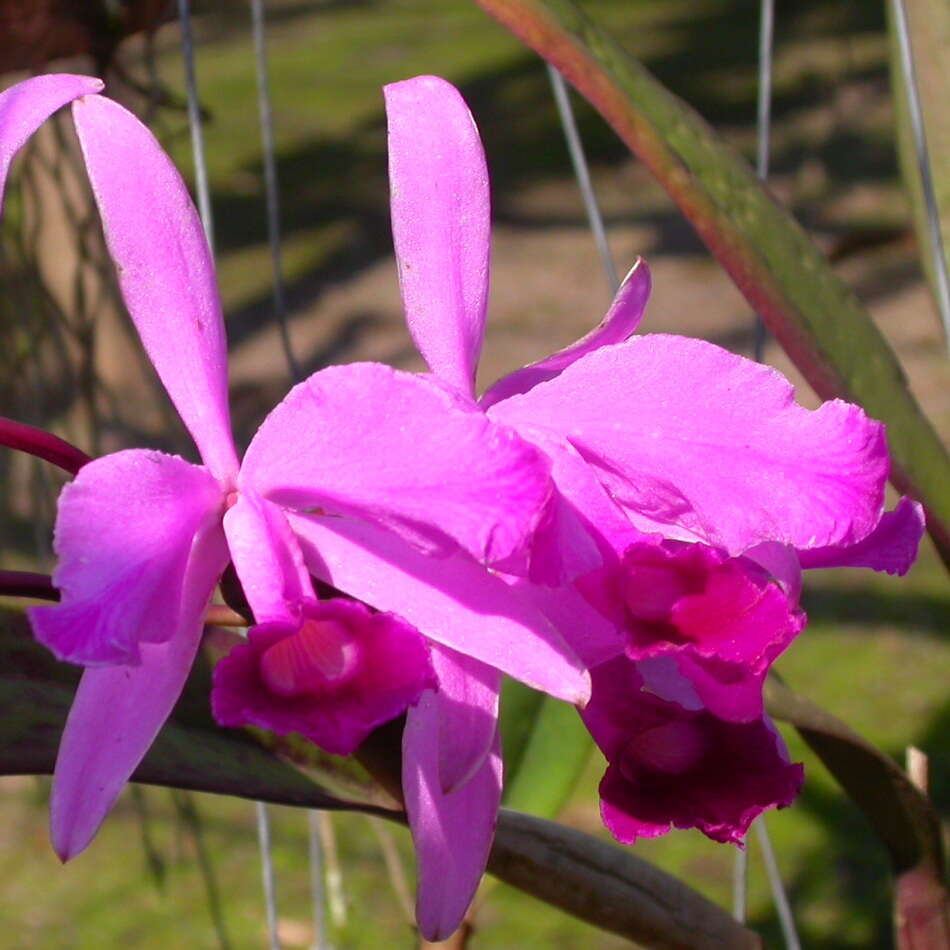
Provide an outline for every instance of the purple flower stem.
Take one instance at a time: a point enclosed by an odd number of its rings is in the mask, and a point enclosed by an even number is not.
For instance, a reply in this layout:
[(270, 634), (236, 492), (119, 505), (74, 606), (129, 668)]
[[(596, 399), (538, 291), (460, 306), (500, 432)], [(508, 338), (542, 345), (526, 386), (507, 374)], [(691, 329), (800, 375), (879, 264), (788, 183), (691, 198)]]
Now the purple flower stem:
[(0, 445), (32, 454), (56, 465), (74, 475), (86, 464), (91, 461), (90, 457), (74, 446), (64, 440), (41, 429), (11, 420), (0, 416)]
[[(0, 596), (20, 597), (52, 601), (60, 601), (60, 593), (55, 587), (49, 575), (33, 572), (0, 570)], [(248, 625), (248, 621), (239, 613), (224, 605), (213, 604), (208, 607), (205, 616), (205, 623), (222, 627), (243, 627)]]
[(49, 575), (31, 572), (19, 571), (0, 571), (0, 595), (7, 596), (24, 597), (43, 600), (60, 601), (60, 592), (55, 588)]

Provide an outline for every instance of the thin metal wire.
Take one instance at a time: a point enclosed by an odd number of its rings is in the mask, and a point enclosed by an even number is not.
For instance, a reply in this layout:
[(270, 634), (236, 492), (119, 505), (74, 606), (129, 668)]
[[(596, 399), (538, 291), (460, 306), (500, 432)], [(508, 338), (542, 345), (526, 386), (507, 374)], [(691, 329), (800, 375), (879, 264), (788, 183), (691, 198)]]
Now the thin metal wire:
[[(756, 169), (758, 178), (763, 182), (767, 180), (769, 172), (772, 85), (774, 37), (774, 0), (761, 0), (760, 9)], [(791, 910), (774, 855), (764, 818), (760, 816), (754, 824), (764, 856), (773, 898), (785, 938), (786, 947), (790, 950), (800, 950)], [(733, 905), (735, 918), (743, 922), (746, 915), (748, 872), (748, 854), (741, 851), (736, 857), (733, 884)], [(762, 362), (766, 338), (766, 329), (760, 315), (755, 318), (754, 357), (757, 362)]]
[(897, 32), (901, 66), (922, 192), (926, 206), (937, 301), (948, 347), (950, 349), (950, 277), (940, 223), (939, 212), (927, 147), (923, 115), (917, 85), (916, 75), (910, 43), (906, 11), (903, 0), (892, 0), (893, 21)]
[(735, 857), (733, 873), (733, 881), (732, 906), (734, 918), (741, 923), (745, 922), (747, 913), (748, 852), (745, 848), (738, 851)]
[(802, 950), (789, 901), (786, 894), (772, 845), (768, 833), (764, 816), (760, 816), (755, 823), (757, 833), (776, 910), (787, 950)]
[[(281, 257), (281, 235), (279, 205), (279, 184), (276, 165), (272, 107), (269, 80), (265, 30), (266, 22), (264, 0), (250, 0), (260, 125), (263, 154), (267, 216), (268, 240), (271, 255), (273, 304), (285, 358), (292, 382), (300, 381), (302, 374), (294, 353), (287, 320), (285, 291)], [(308, 846), (314, 931), (313, 950), (327, 950), (326, 917), (326, 903), (322, 849), (319, 831), (319, 816), (313, 811), (308, 813)]]
[(601, 213), (595, 196), (583, 147), (576, 124), (566, 84), (560, 73), (548, 63), (547, 68), (566, 141), (587, 214), (589, 224), (609, 282), (611, 293), (615, 293), (619, 286), (619, 279), (609, 247)]
[[(185, 68), (188, 112), (199, 213), (212, 256), (214, 255), (214, 231), (207, 166), (204, 150), (194, 57), (194, 51), (189, 0), (178, 0), (178, 6)], [(257, 834), (261, 856), (262, 879), (268, 928), (270, 950), (281, 950), (277, 926), (277, 913), (271, 847), (270, 823), (266, 804), (256, 801)]]
[(266, 906), (269, 943), (271, 950), (281, 950), (279, 937), (273, 866), (270, 822), (267, 806), (262, 802), (256, 802), (257, 830), (261, 861), (262, 881)]
[(199, 212), (209, 246), (214, 255), (213, 219), (200, 113), (194, 57), (194, 48), (190, 12), (190, 0), (178, 0), (178, 5), (187, 94), (187, 108), (195, 172), (195, 180)]
[[(757, 156), (756, 169), (758, 178), (763, 182), (767, 179), (769, 171), (773, 59), (774, 9), (774, 0), (760, 0), (760, 20), (758, 66), (757, 143)], [(753, 351), (754, 359), (760, 363), (763, 359), (767, 333), (762, 316), (757, 316), (755, 321)]]
[(279, 328), (286, 362), (293, 382), (300, 381), (301, 371), (293, 352), (287, 320), (284, 285), (281, 260), (281, 239), (279, 213), (279, 188), (276, 168), (274, 135), (265, 38), (265, 19), (264, 0), (251, 0), (251, 4), (259, 112), (263, 153), (269, 246), (271, 254), (274, 311)]
[(326, 906), (324, 882), (324, 867), (320, 828), (320, 815), (315, 809), (307, 812), (308, 826), (308, 846), (310, 870), (311, 897), (313, 906), (314, 936), (311, 950), (329, 950), (326, 922)]

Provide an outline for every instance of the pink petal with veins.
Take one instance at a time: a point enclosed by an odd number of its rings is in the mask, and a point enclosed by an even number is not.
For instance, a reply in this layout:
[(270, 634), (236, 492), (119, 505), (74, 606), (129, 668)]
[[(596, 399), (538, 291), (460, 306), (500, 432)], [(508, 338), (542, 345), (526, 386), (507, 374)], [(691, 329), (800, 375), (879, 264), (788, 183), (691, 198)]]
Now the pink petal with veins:
[(507, 427), (496, 425), (433, 378), (418, 376), (367, 362), (324, 369), (294, 388), (264, 421), (246, 452), (239, 483), (288, 509), (360, 517), (391, 529), (421, 548), (443, 554), (459, 546), (481, 561), (493, 563), (516, 555), (524, 549), (553, 490), (545, 457)]
[(51, 74), (33, 77), (18, 83), (0, 93), (0, 212), (2, 212), (5, 183), (9, 168), (16, 154), (39, 127), (57, 110), (80, 96), (97, 93), (103, 89), (103, 81), (90, 76), (67, 74)]
[[(148, 750), (175, 705), (187, 679), (200, 641), (205, 610), (217, 580), (227, 563), (227, 549), (220, 525), (213, 524), (197, 538), (190, 556), (174, 625), (165, 632), (165, 643), (143, 643), (138, 666), (115, 665), (85, 670), (70, 711), (56, 761), (51, 798), (51, 831), (54, 848), (63, 861), (76, 856), (89, 844), (125, 783)], [(91, 462), (89, 469), (105, 460)]]
[(595, 469), (614, 500), (654, 530), (677, 527), (735, 555), (763, 541), (780, 541), (801, 549), (854, 544), (869, 535), (880, 519), (889, 464), (882, 425), (867, 418), (858, 407), (834, 400), (811, 412), (796, 404), (792, 387), (778, 372), (701, 341), (654, 334), (598, 349), (569, 366), (558, 377), (492, 407), (492, 417), (520, 429), (523, 424), (548, 429), (569, 440)]
[(156, 451), (127, 450), (90, 461), (63, 490), (59, 499), (54, 541), (58, 561), (52, 580), (63, 596), (60, 604), (30, 608), (29, 615), (36, 638), (63, 660), (86, 665), (138, 664), (141, 644), (167, 641), (177, 631), (193, 544), (200, 532), (219, 522), (224, 504), (219, 485), (204, 468)]
[(372, 525), (348, 519), (290, 515), (290, 522), (299, 539), (306, 563), (314, 575), (378, 609), (390, 611), (405, 619), (426, 637), (502, 671), (535, 688), (574, 703), (585, 703), (590, 682), (583, 664), (539, 610), (499, 578), (462, 554), (439, 558), (424, 555), (395, 536)]
[(474, 896), (486, 865), (493, 838), (502, 789), (502, 765), (499, 736), (496, 732), (491, 750), (474, 776), (465, 784), (448, 793), (442, 790), (439, 746), (432, 738), (437, 731), (426, 719), (437, 715), (436, 694), (430, 692), (409, 712), (403, 739), (403, 791), (417, 858), (417, 893), (416, 916), (421, 934), (429, 941), (445, 940), (458, 928)]
[(609, 309), (599, 325), (580, 340), (546, 358), (517, 370), (493, 384), (480, 399), (480, 404), (486, 409), (512, 396), (527, 392), (539, 383), (554, 378), (564, 369), (585, 355), (606, 345), (624, 342), (633, 334), (639, 324), (651, 291), (651, 278), (648, 265), (639, 257), (624, 279)]
[(74, 103), (73, 114), (86, 166), (125, 303), (151, 361), (212, 474), (226, 483), (236, 477), (238, 462), (231, 435), (227, 387), (227, 348), (223, 318), (210, 251), (194, 206), (179, 173), (152, 134), (137, 118), (113, 101), (95, 95)]
[(441, 78), (424, 76), (386, 86), (392, 228), (401, 290), (410, 332), (432, 371), (466, 396), (473, 397), (475, 374), (482, 342), (489, 277), (490, 219), (489, 184), (483, 149), (471, 114), (457, 90)]

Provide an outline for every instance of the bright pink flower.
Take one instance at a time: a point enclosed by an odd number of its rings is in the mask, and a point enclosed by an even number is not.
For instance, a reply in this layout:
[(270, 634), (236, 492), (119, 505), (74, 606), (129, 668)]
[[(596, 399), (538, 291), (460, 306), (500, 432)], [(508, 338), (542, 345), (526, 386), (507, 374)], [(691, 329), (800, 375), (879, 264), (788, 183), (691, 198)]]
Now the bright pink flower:
[[(82, 851), (168, 716), (184, 684), (200, 640), (203, 613), (224, 567), (233, 561), (258, 625), (246, 651), (270, 644), (262, 659), (270, 692), (296, 689), (315, 669), (291, 668), (294, 642), (314, 658), (314, 610), (315, 599), (310, 573), (379, 609), (392, 612), (471, 663), (503, 671), (573, 703), (586, 701), (590, 682), (581, 663), (543, 615), (484, 567), (520, 559), (553, 493), (546, 458), (511, 430), (494, 423), (439, 382), (371, 363), (325, 369), (294, 388), (264, 421), (239, 464), (229, 425), (224, 325), (208, 247), (186, 186), (149, 131), (116, 103), (94, 94), (102, 84), (86, 77), (43, 75), (0, 95), (0, 169), (46, 117), (72, 98), (75, 125), (126, 305), (154, 367), (199, 449), (202, 466), (154, 451), (128, 450), (86, 464), (60, 496), (55, 539), (60, 605), (30, 610), (35, 635), (61, 658), (87, 665), (60, 745), (51, 804), (53, 844), (64, 859)], [(341, 651), (336, 713), (347, 720), (346, 746), (352, 743), (355, 719), (374, 720), (411, 702), (431, 680), (416, 643), (400, 621), (365, 621), (338, 631)], [(415, 658), (411, 670), (378, 667), (364, 658), (392, 658), (394, 636)], [(444, 776), (459, 780), (472, 770), (445, 755)], [(370, 702), (366, 695), (388, 675), (395, 695)], [(290, 645), (270, 643), (279, 633)]]
[(717, 717), (692, 694), (688, 681), (681, 680), (672, 687), (669, 674), (662, 685), (681, 701), (649, 691), (642, 672), (657, 661), (637, 663), (623, 656), (592, 669), (593, 697), (581, 715), (609, 764), (600, 786), (601, 812), (605, 825), (619, 841), (630, 844), (640, 837), (657, 837), (674, 828), (697, 828), (714, 840), (740, 844), (752, 820), (766, 809), (791, 805), (803, 782), (802, 765), (791, 764), (782, 739), (766, 716), (746, 722), (733, 722)]
[[(791, 385), (776, 371), (701, 341), (663, 335), (633, 337), (649, 295), (651, 275), (642, 260), (629, 272), (604, 320), (583, 339), (548, 358), (508, 375), (476, 399), (475, 377), (486, 315), (490, 229), (488, 176), (479, 136), (465, 103), (451, 85), (435, 77), (421, 77), (386, 87), (393, 232), (408, 329), (430, 369), (462, 398), (514, 429), (548, 456), (558, 491), (534, 537), (534, 545), (495, 566), (521, 576), (516, 587), (554, 622), (589, 667), (619, 655), (628, 644), (619, 623), (584, 599), (571, 582), (604, 567), (618, 570), (629, 545), (664, 538), (703, 543), (705, 553), (680, 554), (682, 561), (712, 559), (708, 573), (721, 588), (703, 595), (706, 609), (717, 600), (718, 633), (700, 637), (694, 617), (681, 619), (690, 634), (664, 644), (641, 624), (635, 640), (648, 652), (673, 648), (708, 667), (727, 657), (728, 673), (757, 678), (741, 665), (762, 669), (801, 624), (793, 602), (771, 591), (751, 563), (726, 561), (758, 547), (787, 573), (799, 555), (838, 560), (856, 555), (906, 571), (921, 531), (919, 507), (910, 502), (886, 539), (880, 535), (888, 464), (883, 428), (854, 406), (835, 399), (814, 412), (797, 405)], [(473, 857), (452, 886), (428, 868), (454, 861), (453, 842), (470, 831), (453, 800), (466, 786), (442, 796), (427, 793), (439, 784), (420, 770), (414, 775), (432, 815), (442, 814), (441, 833), (424, 842), (414, 825), (423, 896), (430, 880), (440, 891), (426, 906), (444, 909), (440, 919), (419, 917), (425, 936), (446, 935), (444, 921), (459, 920), (482, 868)], [(457, 715), (457, 708), (439, 710), (440, 694), (427, 695), (409, 714), (409, 737), (418, 718)], [(738, 626), (724, 616), (731, 605), (753, 599), (756, 622)], [(493, 769), (491, 716), (482, 719), (484, 770)], [(342, 567), (339, 576), (359, 598), (361, 581)], [(755, 699), (755, 688), (742, 694), (743, 717)], [(721, 684), (714, 675), (707, 687), (712, 694)], [(683, 614), (698, 605), (684, 598)], [(633, 595), (616, 605), (629, 610)], [(878, 559), (879, 542), (890, 552)]]

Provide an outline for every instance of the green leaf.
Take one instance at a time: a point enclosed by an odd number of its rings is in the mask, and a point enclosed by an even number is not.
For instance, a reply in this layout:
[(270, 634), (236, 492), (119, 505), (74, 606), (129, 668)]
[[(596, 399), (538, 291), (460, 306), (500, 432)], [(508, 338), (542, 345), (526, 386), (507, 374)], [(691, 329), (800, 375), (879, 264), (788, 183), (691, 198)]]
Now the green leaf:
[(496, 877), (583, 920), (642, 945), (659, 950), (762, 950), (761, 938), (734, 920), (731, 915), (680, 881), (634, 855), (631, 850), (602, 841), (580, 831), (503, 808), (500, 817), (488, 868)]
[(944, 883), (945, 861), (940, 819), (926, 795), (916, 787), (894, 761), (824, 709), (796, 694), (774, 676), (768, 677), (765, 693), (768, 712), (777, 719), (793, 725), (852, 800), (863, 812), (887, 848), (895, 874), (895, 925), (901, 950), (919, 947), (950, 948), (950, 922), (948, 896)]
[(590, 737), (575, 709), (568, 704), (537, 693), (514, 681), (506, 681), (502, 697), (502, 733), (505, 738), (506, 779), (504, 801), (509, 808), (548, 818), (555, 818), (568, 799), (590, 758), (593, 747)]
[[(592, 924), (655, 947), (733, 950), (759, 950), (758, 938), (688, 886), (620, 848), (548, 821), (502, 810), (489, 868), (497, 877)], [(198, 665), (177, 708), (134, 777), (135, 781), (314, 808), (359, 810), (404, 823), (405, 814), (364, 801), (342, 799), (278, 758), (287, 750), (268, 751), (246, 733), (218, 728), (208, 714), (208, 664)], [(0, 610), (0, 654), (4, 659), (0, 676), (0, 774), (49, 774), (52, 770), (61, 732), (77, 679), (76, 668), (59, 663), (33, 641), (22, 613)], [(401, 724), (397, 720), (374, 732), (358, 752), (378, 788), (399, 789)], [(297, 751), (302, 767), (323, 777), (319, 760)], [(219, 631), (211, 639), (212, 652), (226, 648)], [(523, 747), (522, 758), (531, 755), (532, 738)], [(327, 784), (339, 782), (339, 774), (331, 774)], [(357, 784), (354, 772), (347, 781)]]
[[(924, 121), (927, 150), (937, 203), (946, 266), (950, 269), (950, 111), (946, 108), (950, 97), (950, 70), (946, 67), (950, 54), (950, 4), (945, 0), (904, 0), (918, 96)], [(914, 212), (914, 225), (921, 250), (921, 260), (935, 297), (938, 293), (934, 268), (934, 249), (930, 231), (907, 100), (907, 88), (902, 65), (893, 2), (887, 5), (891, 52), (891, 82), (894, 92), (894, 109), (897, 121), (897, 140), (901, 169)]]
[(584, 95), (661, 183), (820, 396), (845, 398), (861, 404), (870, 415), (887, 423), (894, 485), (921, 501), (928, 510), (928, 527), (946, 563), (950, 564), (950, 456), (911, 393), (896, 357), (853, 292), (837, 277), (822, 254), (788, 212), (775, 201), (744, 160), (728, 147), (695, 111), (665, 88), (636, 60), (589, 20), (573, 0), (476, 0), (480, 5), (553, 65)]
[[(332, 794), (326, 786), (341, 784), (340, 776), (327, 770), (325, 785), (311, 777), (321, 775), (317, 760), (309, 764), (309, 777), (241, 732), (218, 727), (210, 717), (208, 699), (210, 682), (208, 664), (199, 662), (175, 711), (132, 778), (137, 782), (232, 795), (257, 800), (318, 808), (390, 814), (375, 797), (374, 786), (367, 781), (360, 798), (346, 798)], [(78, 679), (78, 669), (55, 661), (46, 649), (34, 642), (22, 612), (1, 610), (0, 615), (0, 655), (4, 656), (0, 678), (0, 775), (52, 773), (61, 733)], [(357, 791), (358, 783), (352, 778), (348, 790)]]

